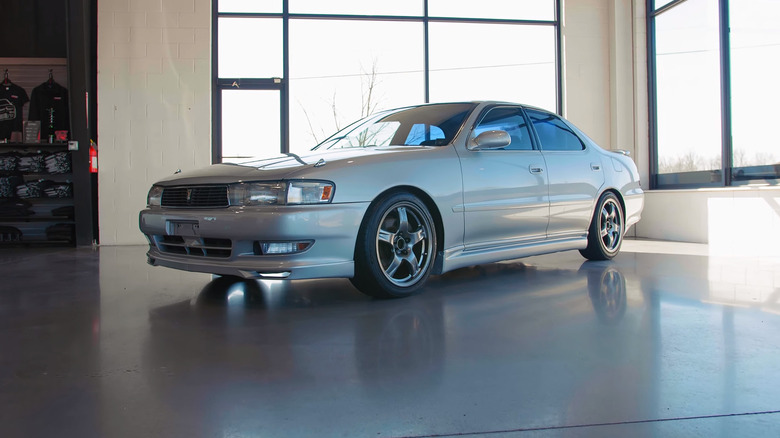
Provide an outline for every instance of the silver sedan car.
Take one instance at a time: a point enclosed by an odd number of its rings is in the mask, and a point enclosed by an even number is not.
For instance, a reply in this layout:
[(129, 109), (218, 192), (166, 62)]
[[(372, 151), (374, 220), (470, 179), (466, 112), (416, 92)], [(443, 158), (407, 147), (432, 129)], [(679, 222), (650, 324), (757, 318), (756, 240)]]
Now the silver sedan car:
[(140, 213), (140, 228), (149, 241), (148, 263), (188, 271), (262, 279), (350, 278), (357, 288), (368, 295), (385, 298), (406, 296), (420, 291), (428, 277), (463, 267), (567, 250), (578, 250), (589, 260), (607, 260), (617, 255), (628, 228), (639, 220), (644, 203), (637, 168), (626, 152), (605, 151), (569, 122), (552, 113), (529, 106), (499, 102), (470, 102), (423, 105), (384, 111), (351, 124), (304, 155), (291, 154), (240, 164), (218, 164), (196, 171), (177, 174), (154, 184), (148, 194), (148, 207)]

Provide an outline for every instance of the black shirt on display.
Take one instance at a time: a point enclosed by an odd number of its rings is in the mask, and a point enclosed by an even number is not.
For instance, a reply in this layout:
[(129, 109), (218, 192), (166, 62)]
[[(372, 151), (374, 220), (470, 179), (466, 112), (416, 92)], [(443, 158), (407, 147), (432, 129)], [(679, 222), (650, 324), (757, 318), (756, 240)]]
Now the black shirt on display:
[(23, 114), (22, 109), (25, 103), (29, 101), (28, 95), (24, 89), (9, 81), (0, 84), (0, 140), (6, 139), (10, 139), (12, 132), (21, 132), (23, 129)]
[(32, 121), (41, 121), (41, 132), (40, 136), (41, 140), (45, 142), (49, 135), (54, 135), (50, 125), (53, 120), (54, 131), (69, 131), (69, 118), (68, 95), (67, 89), (52, 80), (49, 80), (33, 89), (30, 101), (29, 115), (28, 119)]

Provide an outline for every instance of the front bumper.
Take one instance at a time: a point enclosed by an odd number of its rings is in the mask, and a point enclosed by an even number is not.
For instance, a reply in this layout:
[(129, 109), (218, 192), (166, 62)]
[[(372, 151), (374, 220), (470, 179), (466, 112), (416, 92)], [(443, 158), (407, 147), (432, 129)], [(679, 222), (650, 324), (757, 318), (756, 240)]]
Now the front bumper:
[[(232, 207), (221, 209), (192, 209), (148, 208), (139, 213), (139, 226), (149, 242), (148, 260), (150, 264), (188, 271), (237, 276), (247, 278), (298, 279), (352, 277), (354, 273), (354, 251), (357, 234), (369, 203), (258, 207)], [(311, 247), (300, 253), (264, 255), (258, 253), (258, 242), (285, 242), (289, 241), (312, 241)]]

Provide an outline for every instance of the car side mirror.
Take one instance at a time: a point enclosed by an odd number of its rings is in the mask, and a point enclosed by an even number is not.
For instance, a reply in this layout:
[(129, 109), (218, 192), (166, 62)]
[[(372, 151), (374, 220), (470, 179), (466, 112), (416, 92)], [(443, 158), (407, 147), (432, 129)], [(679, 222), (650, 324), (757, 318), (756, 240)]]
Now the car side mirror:
[(488, 150), (504, 148), (512, 142), (510, 136), (506, 131), (500, 130), (490, 130), (482, 133), (472, 140), (470, 150)]

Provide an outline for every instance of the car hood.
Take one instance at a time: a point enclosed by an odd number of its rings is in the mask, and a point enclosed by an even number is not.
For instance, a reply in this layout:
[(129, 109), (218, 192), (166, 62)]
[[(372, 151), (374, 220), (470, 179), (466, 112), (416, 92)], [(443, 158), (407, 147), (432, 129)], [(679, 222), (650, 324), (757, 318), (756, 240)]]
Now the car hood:
[(413, 152), (432, 148), (424, 146), (392, 146), (382, 147), (355, 148), (319, 151), (313, 151), (300, 155), (290, 153), (268, 158), (236, 164), (221, 163), (195, 170), (175, 174), (156, 183), (163, 186), (201, 184), (222, 184), (246, 181), (269, 180), (278, 180), (291, 178), (305, 169), (316, 166), (323, 166), (353, 160), (363, 160), (382, 155)]

